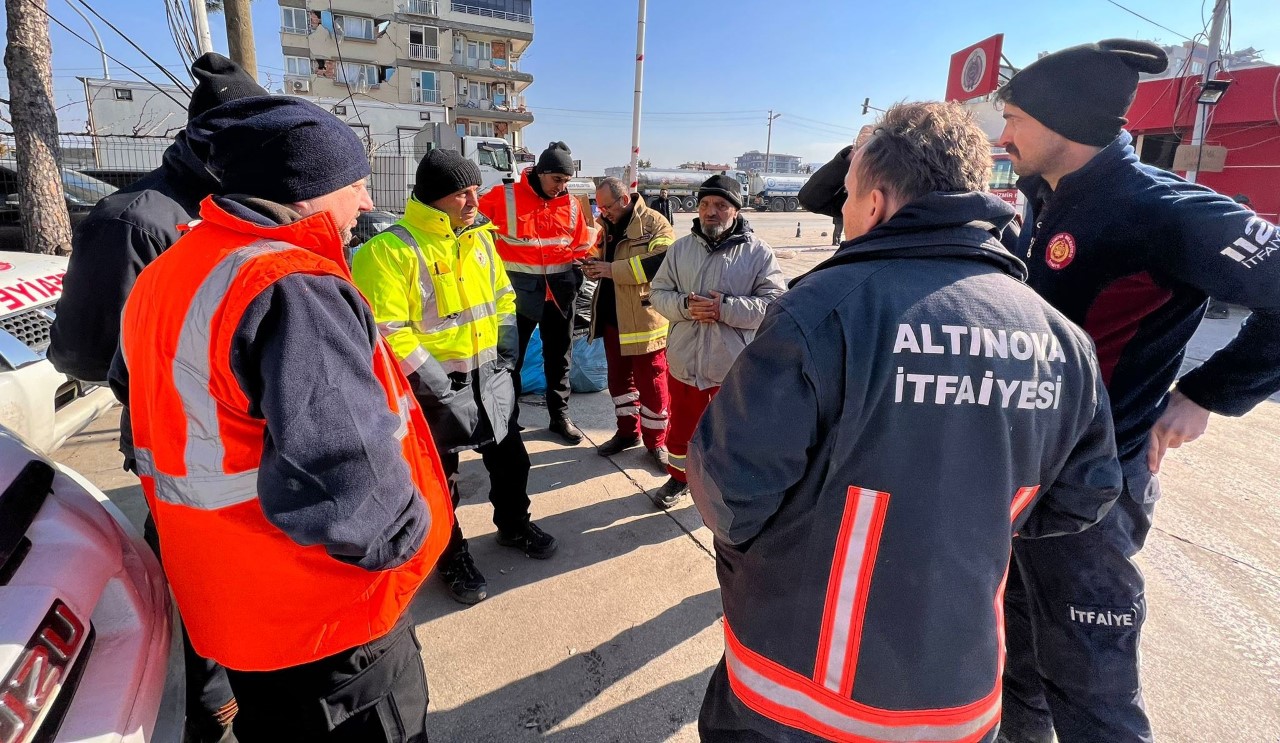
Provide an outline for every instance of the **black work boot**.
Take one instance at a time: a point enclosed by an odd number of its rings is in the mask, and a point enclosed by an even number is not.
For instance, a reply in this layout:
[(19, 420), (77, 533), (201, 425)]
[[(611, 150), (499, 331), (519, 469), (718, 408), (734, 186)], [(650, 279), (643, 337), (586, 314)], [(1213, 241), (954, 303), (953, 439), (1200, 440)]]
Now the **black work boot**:
[(623, 451), (639, 445), (641, 439), (637, 436), (626, 437), (621, 434), (615, 434), (610, 440), (598, 447), (598, 453), (602, 456), (613, 456)]
[(516, 530), (509, 532), (499, 529), (497, 535), (497, 541), (499, 545), (514, 548), (522, 551), (529, 557), (537, 559), (545, 559), (549, 557), (556, 551), (558, 544), (555, 538), (539, 529), (535, 524), (529, 522)]
[(458, 602), (469, 605), (473, 605), (487, 598), (487, 585), (483, 576), (476, 567), (464, 543), (461, 550), (439, 565), (438, 574), (448, 588), (452, 597)]
[(672, 508), (688, 493), (688, 485), (671, 477), (660, 487), (648, 494), (651, 500), (658, 508), (665, 510)]
[(548, 428), (552, 432), (558, 435), (569, 445), (577, 445), (583, 440), (583, 436), (576, 428), (566, 414), (558, 417), (553, 417)]

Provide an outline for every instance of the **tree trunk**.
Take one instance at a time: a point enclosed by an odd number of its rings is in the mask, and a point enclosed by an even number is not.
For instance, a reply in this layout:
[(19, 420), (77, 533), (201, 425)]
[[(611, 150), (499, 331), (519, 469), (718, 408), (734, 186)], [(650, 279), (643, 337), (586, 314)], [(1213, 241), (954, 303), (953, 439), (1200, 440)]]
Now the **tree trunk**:
[(249, 0), (223, 0), (229, 55), (232, 60), (239, 64), (252, 79), (257, 80), (256, 55), (252, 23), (252, 12)]
[(45, 0), (6, 0), (7, 40), (4, 61), (8, 76), (11, 103), (10, 107), (16, 148), (17, 190), (23, 244), (28, 252), (69, 254), (71, 245), (71, 228), (61, 176), (57, 118), (54, 107), (48, 18), (42, 11), (46, 5)]

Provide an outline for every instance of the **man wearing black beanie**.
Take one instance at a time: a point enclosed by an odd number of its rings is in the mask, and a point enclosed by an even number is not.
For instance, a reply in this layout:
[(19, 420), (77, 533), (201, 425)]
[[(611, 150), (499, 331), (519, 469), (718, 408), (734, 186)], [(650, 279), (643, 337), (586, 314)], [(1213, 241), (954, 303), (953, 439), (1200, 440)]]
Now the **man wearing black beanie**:
[(262, 96), (224, 103), (189, 122), (189, 139), (219, 183), (219, 192), (200, 203), (200, 220), (141, 273), (123, 311), (120, 347), (108, 375), (111, 389), (130, 409), (138, 472), (158, 529), (166, 573), (193, 647), (224, 666), (238, 705), (233, 732), (238, 741), (426, 740), (427, 685), (407, 606), (448, 542), (452, 518), (444, 474), (427, 425), (365, 299), (351, 281), (344, 251), (359, 213), (373, 208), (365, 183), (371, 169), (364, 145), (349, 126), (313, 103), (290, 96)]
[[(414, 187), (403, 218), (365, 243), (355, 254), (352, 264), (353, 281), (369, 301), (375, 319), (407, 375), (430, 426), (444, 468), (454, 509), (459, 501), (459, 452), (477, 449), (488, 472), (498, 543), (539, 559), (550, 557), (557, 547), (556, 540), (531, 522), (527, 489), (531, 462), (515, 420), (514, 372), (518, 355), (515, 294), (493, 242), (491, 223), (477, 224), (477, 191), (483, 181), (477, 164), (452, 151), (437, 149), (425, 154), (417, 168)], [(474, 605), (487, 597), (487, 582), (474, 563), (457, 521), (437, 572), (457, 602)]]
[(525, 169), (519, 182), (492, 189), (480, 198), (480, 210), (495, 224), (497, 246), (516, 293), (519, 357), (516, 392), (520, 394), (519, 375), (534, 328), (540, 329), (547, 389), (546, 398), (551, 430), (570, 446), (582, 442), (582, 437), (568, 416), (569, 385), (575, 298), (583, 278), (578, 264), (596, 244), (597, 234), (589, 210), (585, 215), (577, 199), (565, 190), (575, 171), (572, 154), (564, 142), (552, 142), (541, 154), (535, 166)]
[[(127, 187), (101, 199), (74, 232), (71, 255), (50, 336), (49, 359), (59, 371), (86, 382), (104, 383), (119, 341), (121, 309), (140, 271), (180, 237), (179, 226), (197, 218), (201, 200), (215, 191), (218, 183), (191, 148), (187, 131), (180, 131), (162, 156), (162, 165)], [(202, 658), (185, 642), (187, 736), (191, 741), (218, 741), (235, 713), (235, 702), (222, 668)], [(268, 95), (234, 61), (215, 53), (207, 53), (195, 61), (190, 70), (196, 82), (188, 109), (189, 120), (224, 103), (248, 97)], [(121, 448), (127, 469), (133, 471), (133, 454), (128, 435), (128, 409), (121, 414)], [(159, 555), (153, 523), (149, 516), (144, 533), (153, 550)]]
[[(1126, 492), (1101, 523), (1081, 533), (1043, 540), (1015, 540), (1005, 602), (1008, 653), (1000, 740), (1019, 743), (1042, 741), (1136, 743), (1153, 740), (1139, 681), (1138, 646), (1146, 609), (1142, 575), (1131, 559), (1143, 546), (1161, 490), (1157, 475), (1166, 450), (1194, 441), (1205, 431), (1212, 413), (1239, 417), (1280, 389), (1280, 230), (1231, 199), (1139, 161), (1124, 125), (1141, 73), (1161, 73), (1168, 63), (1162, 50), (1148, 42), (1114, 39), (1058, 51), (1020, 70), (998, 93), (1007, 123), (998, 143), (1009, 153), (1029, 206), (1016, 253), (1028, 263), (1029, 285), (1093, 337), (1109, 392)], [(1175, 382), (1187, 344), (1199, 325), (1209, 296), (1248, 307), (1254, 312), (1233, 342)]]

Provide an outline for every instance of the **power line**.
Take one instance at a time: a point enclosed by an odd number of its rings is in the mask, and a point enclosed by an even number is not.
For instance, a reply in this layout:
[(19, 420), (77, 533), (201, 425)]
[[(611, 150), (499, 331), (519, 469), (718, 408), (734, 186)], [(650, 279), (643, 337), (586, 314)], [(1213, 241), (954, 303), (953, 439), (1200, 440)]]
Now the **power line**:
[[(117, 28), (114, 24), (103, 16), (85, 0), (76, 0), (94, 15), (101, 20), (113, 31), (132, 46), (149, 61), (158, 66), (160, 64), (153, 58), (141, 47)], [(188, 88), (184, 82), (180, 80), (166, 69), (161, 67), (161, 71), (180, 89), (190, 97), (193, 92)]]
[(848, 130), (849, 133), (856, 134), (858, 130), (855, 128), (800, 116), (793, 113), (787, 112), (786, 117), (793, 119), (798, 119), (820, 125), (839, 130)]
[[(764, 113), (764, 110), (739, 110), (736, 111), (646, 111), (644, 116), (659, 115), (717, 116), (728, 114), (755, 114)], [(632, 112), (628, 111), (601, 110), (587, 109), (559, 108), (540, 106), (537, 110), (544, 111), (557, 111), (573, 113), (612, 114), (630, 116)]]
[[(339, 68), (334, 72), (340, 77), (348, 92), (348, 99), (351, 103), (358, 124), (364, 131), (366, 140), (365, 144), (367, 149), (372, 150), (372, 141), (369, 129), (364, 123), (348, 78), (346, 66), (341, 47), (341, 40), (345, 35), (345, 27), (340, 34), (337, 20), (338, 16), (334, 13), (332, 0), (328, 0), (328, 4), (331, 18), (334, 19), (334, 31), (333, 36), (338, 57)], [(377, 33), (375, 25), (374, 31), (375, 37)]]
[[(1191, 41), (1192, 39), (1139, 13), (1128, 8), (1113, 0), (1105, 0), (1109, 3), (1149, 23), (1176, 35), (1185, 40)], [(1202, 21), (1203, 19), (1203, 2), (1202, 4)]]
[[(187, 105), (173, 97), (170, 93), (154, 82), (144, 76), (136, 70), (110, 54), (103, 52), (108, 58), (135, 75), (141, 80), (152, 86), (158, 91), (168, 97), (176, 104), (185, 109)], [(93, 48), (98, 49), (97, 45), (91, 42), (52, 15), (47, 10), (34, 0), (27, 1), (36, 8), (53, 22), (76, 38)]]

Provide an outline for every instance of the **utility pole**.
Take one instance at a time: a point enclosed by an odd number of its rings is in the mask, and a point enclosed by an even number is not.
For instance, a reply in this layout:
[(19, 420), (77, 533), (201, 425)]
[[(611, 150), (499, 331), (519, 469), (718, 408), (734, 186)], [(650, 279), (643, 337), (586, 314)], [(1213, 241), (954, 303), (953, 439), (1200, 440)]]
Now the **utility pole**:
[[(1205, 70), (1202, 80), (1202, 86), (1214, 78), (1215, 72), (1221, 71), (1221, 38), (1225, 19), (1229, 11), (1229, 0), (1216, 0), (1208, 40), (1208, 51)], [(1207, 120), (1210, 108), (1210, 104), (1198, 104), (1193, 133), (1192, 146), (1197, 148), (1197, 164), (1199, 163), (1208, 124)], [(1199, 169), (1187, 171), (1186, 180), (1195, 184)], [(1194, 45), (1191, 52), (1194, 56)]]
[(7, 44), (3, 59), (8, 75), (12, 124), (16, 148), (17, 191), (19, 220), (24, 248), (29, 252), (66, 254), (70, 252), (71, 228), (61, 176), (57, 118), (52, 103), (51, 49), (46, 0), (6, 0)]
[(639, 0), (638, 5), (637, 38), (635, 80), (633, 111), (631, 154), (629, 168), (629, 194), (638, 192), (638, 179), (643, 81), (643, 70), (645, 35), (647, 8), (647, 0)]
[(190, 6), (198, 51), (202, 55), (214, 51), (211, 36), (207, 8), (205, 0), (190, 0)]
[(256, 55), (253, 32), (250, 0), (224, 0), (224, 12), (226, 25), (229, 57), (243, 68), (251, 79), (257, 81)]
[(768, 118), (768, 130), (766, 150), (766, 155), (762, 172), (766, 173), (771, 172), (770, 167), (771, 143), (772, 124), (774, 120), (781, 117), (781, 112), (775, 115), (771, 108)]

